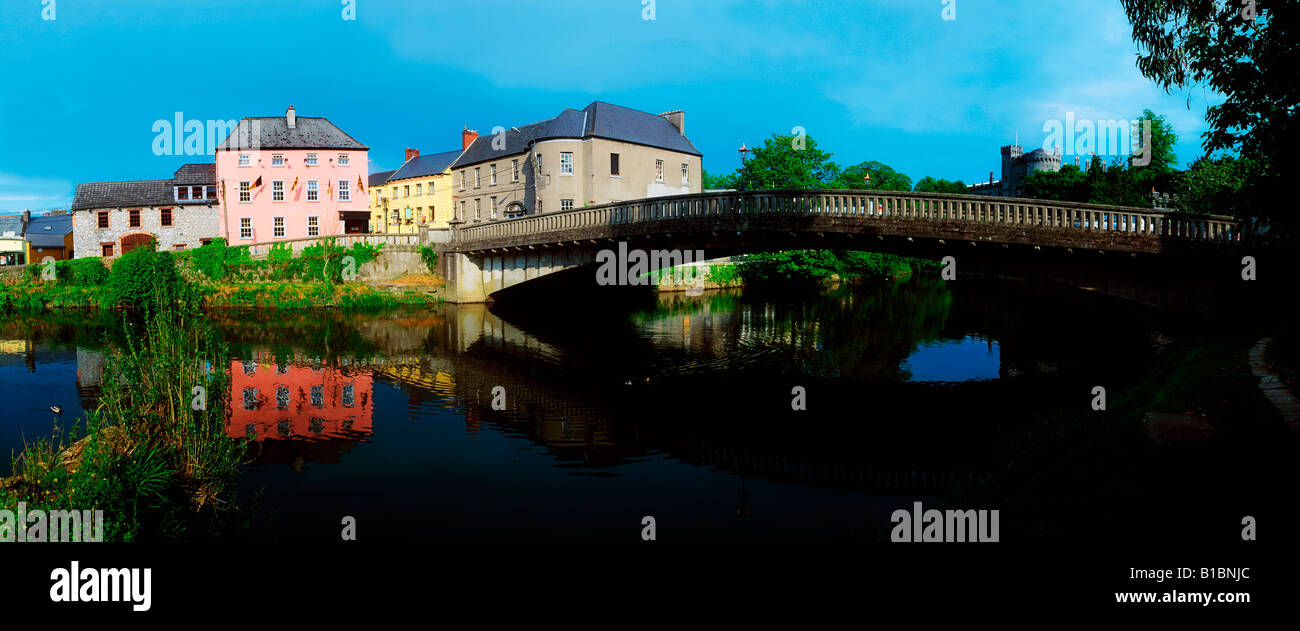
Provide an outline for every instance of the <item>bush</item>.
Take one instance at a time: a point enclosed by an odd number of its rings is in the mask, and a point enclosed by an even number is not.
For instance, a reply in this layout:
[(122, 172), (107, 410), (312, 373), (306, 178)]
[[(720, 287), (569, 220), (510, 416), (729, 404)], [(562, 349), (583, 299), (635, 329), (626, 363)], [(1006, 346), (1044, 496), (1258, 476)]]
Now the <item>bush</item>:
[(64, 284), (82, 286), (100, 286), (106, 283), (110, 274), (108, 269), (100, 258), (94, 257), (60, 261), (56, 265), (56, 274), (59, 281)]
[(114, 265), (109, 275), (110, 293), (109, 299), (112, 305), (143, 307), (153, 306), (160, 302), (168, 302), (175, 298), (182, 284), (182, 280), (173, 257), (169, 252), (159, 252), (147, 247), (138, 247), (122, 256)]
[(436, 250), (432, 246), (426, 245), (421, 245), (419, 248), (419, 252), (427, 267), (431, 274), (437, 274), (437, 261), (438, 255)]

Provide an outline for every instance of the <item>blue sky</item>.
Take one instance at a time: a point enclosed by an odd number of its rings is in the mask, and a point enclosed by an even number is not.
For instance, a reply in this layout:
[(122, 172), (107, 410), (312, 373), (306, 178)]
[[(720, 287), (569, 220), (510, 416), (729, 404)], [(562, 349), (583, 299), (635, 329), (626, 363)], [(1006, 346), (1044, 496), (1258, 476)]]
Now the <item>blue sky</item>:
[[(917, 179), (927, 175), (974, 182), (999, 169), (998, 147), (1018, 139), (1029, 150), (1043, 145), (1045, 120), (1127, 120), (1148, 108), (1166, 116), (1180, 137), (1176, 153), (1184, 164), (1200, 156), (1205, 107), (1222, 99), (1201, 89), (1167, 95), (1136, 73), (1129, 28), (1117, 0), (955, 0), (956, 20), (943, 20), (944, 0), (654, 0), (654, 20), (646, 20), (646, 0), (354, 0), (355, 20), (343, 20), (346, 0), (201, 0), (185, 1), (6, 0), (0, 7), (0, 55), (7, 70), (0, 105), (0, 213), (67, 206), (77, 182), (165, 178), (185, 162), (211, 162), (211, 156), (154, 155), (154, 121), (230, 119), (281, 114), (292, 103), (300, 116), (325, 116), (370, 148), (371, 171), (397, 168), (408, 145), (429, 153), (457, 149), (462, 126), (481, 131), (533, 122), (598, 99), (651, 112), (685, 109), (687, 134), (701, 152), (709, 172), (729, 172), (738, 165), (737, 147), (801, 126), (843, 166), (877, 159)], [(53, 1), (54, 20), (42, 19)]]

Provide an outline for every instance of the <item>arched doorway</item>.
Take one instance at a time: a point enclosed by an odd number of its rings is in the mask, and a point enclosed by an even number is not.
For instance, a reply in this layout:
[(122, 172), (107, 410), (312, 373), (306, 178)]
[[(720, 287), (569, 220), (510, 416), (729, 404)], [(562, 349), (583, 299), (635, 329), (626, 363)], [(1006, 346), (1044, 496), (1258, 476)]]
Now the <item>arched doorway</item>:
[(526, 213), (526, 209), (523, 203), (515, 201), (508, 204), (505, 210), (505, 217), (508, 219), (523, 217)]
[(124, 236), (121, 238), (121, 254), (125, 254), (138, 247), (144, 247), (149, 246), (151, 242), (155, 239), (154, 235), (147, 233), (136, 233)]

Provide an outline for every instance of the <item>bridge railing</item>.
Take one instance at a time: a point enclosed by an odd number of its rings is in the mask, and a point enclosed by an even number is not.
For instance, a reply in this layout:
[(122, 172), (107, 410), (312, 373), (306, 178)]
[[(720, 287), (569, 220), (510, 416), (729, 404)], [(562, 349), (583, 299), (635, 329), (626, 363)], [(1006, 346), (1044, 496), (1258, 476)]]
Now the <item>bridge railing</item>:
[(453, 230), (457, 244), (525, 237), (582, 228), (625, 225), (666, 220), (793, 214), (942, 221), (1045, 227), (1066, 230), (1108, 231), (1201, 241), (1236, 242), (1242, 238), (1242, 222), (1231, 217), (1046, 200), (906, 192), (834, 190), (825, 191), (785, 190), (777, 191), (709, 193), (642, 199), (458, 227)]

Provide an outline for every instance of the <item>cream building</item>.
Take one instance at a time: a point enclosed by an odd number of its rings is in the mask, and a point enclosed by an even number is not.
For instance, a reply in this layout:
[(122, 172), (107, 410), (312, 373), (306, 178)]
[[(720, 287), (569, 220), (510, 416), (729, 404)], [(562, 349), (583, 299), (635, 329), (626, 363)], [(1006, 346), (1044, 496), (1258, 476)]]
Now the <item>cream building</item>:
[[(418, 150), (407, 148), (405, 163), (396, 171), (371, 174), (371, 226), (372, 232), (414, 234), (426, 229), (446, 229), (453, 216), (453, 198), (451, 165), (463, 152), (453, 151), (421, 156)], [(387, 173), (380, 184), (377, 176)]]
[(680, 111), (656, 115), (598, 101), (581, 110), (568, 109), (551, 119), (482, 136), (466, 129), (464, 153), (451, 165), (457, 220), (470, 223), (496, 220), (634, 199), (702, 192), (702, 155), (684, 135), (684, 114)]

